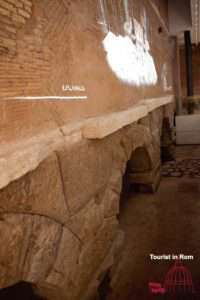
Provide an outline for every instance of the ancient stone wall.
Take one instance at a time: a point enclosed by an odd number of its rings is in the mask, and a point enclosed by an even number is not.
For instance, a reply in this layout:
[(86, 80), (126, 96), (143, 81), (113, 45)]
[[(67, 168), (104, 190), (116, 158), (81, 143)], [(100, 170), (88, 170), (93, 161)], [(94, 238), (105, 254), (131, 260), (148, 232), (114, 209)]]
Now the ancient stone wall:
[[(122, 186), (122, 179), (129, 161), (131, 166), (130, 173), (130, 179), (132, 183), (147, 185), (154, 185), (157, 180), (155, 173), (159, 178), (160, 156), (160, 140), (163, 118), (171, 115), (172, 106), (168, 104), (154, 110), (147, 116), (99, 139), (88, 139), (78, 132), (73, 135), (62, 134), (62, 140), (54, 141), (56, 145), (53, 151), (49, 151), (47, 158), (43, 159), (38, 167), (10, 183), (0, 190), (0, 233), (3, 246), (0, 250), (0, 263), (1, 267), (0, 280), (0, 288), (6, 287), (21, 281), (25, 281), (36, 285), (39, 294), (51, 300), (78, 300), (91, 299), (96, 295), (101, 276), (115, 265), (120, 257), (120, 250), (123, 244), (123, 237), (118, 220), (120, 197)], [(146, 153), (149, 163), (149, 170), (138, 168), (134, 161), (134, 154), (138, 149), (143, 149)], [(137, 160), (140, 168), (140, 156)]]
[[(50, 300), (86, 300), (93, 299), (104, 274), (117, 264), (123, 242), (123, 236), (118, 219), (122, 180), (128, 165), (130, 169), (128, 173), (130, 182), (156, 191), (160, 176), (160, 139), (162, 128), (162, 121), (165, 116), (172, 118), (173, 85), (172, 64), (174, 45), (168, 35), (166, 7), (166, 1), (135, 0), (129, 2), (128, 11), (126, 5), (127, 1), (69, 0), (0, 0), (0, 198), (0, 234), (3, 247), (0, 248), (0, 289), (22, 281), (28, 282), (35, 285), (38, 293)], [(124, 82), (124, 78), (120, 78), (123, 69), (115, 69), (105, 50), (102, 41), (108, 36), (110, 45), (110, 37), (119, 43), (128, 41), (128, 45), (134, 39), (130, 21), (130, 17), (138, 31), (138, 56), (133, 59), (137, 68), (125, 74), (138, 75), (130, 82)], [(148, 168), (142, 170), (141, 153), (148, 159)], [(149, 62), (151, 71), (149, 74), (144, 62)], [(71, 101), (61, 101), (59, 97), (70, 97)], [(123, 31), (129, 32), (126, 37), (122, 36)], [(26, 97), (40, 97), (34, 100)], [(131, 43), (132, 48), (136, 49), (135, 44)]]

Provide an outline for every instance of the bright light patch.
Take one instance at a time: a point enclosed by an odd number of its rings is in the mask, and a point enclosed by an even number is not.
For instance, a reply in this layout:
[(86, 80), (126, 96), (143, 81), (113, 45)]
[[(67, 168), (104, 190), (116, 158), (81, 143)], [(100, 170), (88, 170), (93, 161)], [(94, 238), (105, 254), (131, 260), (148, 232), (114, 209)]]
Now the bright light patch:
[(123, 36), (119, 35), (117, 36), (109, 31), (103, 42), (104, 48), (107, 53), (107, 61), (112, 70), (120, 80), (130, 85), (134, 85), (138, 86), (145, 85), (156, 85), (158, 79), (156, 70), (153, 59), (149, 52), (145, 50), (143, 46), (138, 43), (134, 43), (129, 36)]

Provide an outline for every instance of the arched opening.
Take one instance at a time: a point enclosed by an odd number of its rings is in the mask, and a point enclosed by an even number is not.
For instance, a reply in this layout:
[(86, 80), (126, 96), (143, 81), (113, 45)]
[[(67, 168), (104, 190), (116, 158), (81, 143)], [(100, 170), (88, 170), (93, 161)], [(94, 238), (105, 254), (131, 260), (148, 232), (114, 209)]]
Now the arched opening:
[(132, 154), (127, 166), (129, 170), (135, 173), (140, 173), (150, 171), (152, 167), (151, 165), (151, 161), (148, 153), (146, 149), (147, 148), (142, 147), (138, 147)]
[(126, 170), (122, 180), (123, 180), (120, 201), (120, 214), (122, 213), (125, 208), (126, 210), (126, 199), (128, 199), (128, 197), (129, 193), (138, 192), (147, 192), (152, 190), (152, 165), (150, 157), (145, 147), (138, 147), (132, 154), (126, 166)]
[(20, 282), (12, 286), (6, 288), (0, 289), (0, 299), (3, 300), (45, 300), (45, 299), (40, 297), (35, 294), (32, 284), (25, 282)]

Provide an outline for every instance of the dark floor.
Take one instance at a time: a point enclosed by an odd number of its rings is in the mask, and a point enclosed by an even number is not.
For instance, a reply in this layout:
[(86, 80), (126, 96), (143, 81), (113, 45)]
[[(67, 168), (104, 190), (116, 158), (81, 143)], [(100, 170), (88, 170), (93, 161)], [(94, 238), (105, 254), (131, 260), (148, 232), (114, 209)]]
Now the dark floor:
[[(120, 219), (122, 227), (126, 234), (126, 241), (125, 246), (121, 260), (118, 266), (118, 272), (113, 283), (114, 290), (108, 300), (131, 300), (170, 299), (163, 296), (153, 296), (149, 293), (148, 286), (148, 282), (157, 282), (163, 284), (167, 272), (174, 263), (174, 260), (150, 260), (150, 254), (160, 255), (165, 254), (176, 255), (183, 254), (195, 258), (192, 260), (182, 260), (183, 264), (191, 271), (197, 294), (194, 299), (200, 299), (198, 293), (200, 289), (200, 178), (192, 177), (187, 174), (177, 177), (163, 177), (160, 188), (156, 194), (137, 194), (131, 193), (125, 201)], [(200, 159), (200, 146), (185, 146), (176, 148), (176, 159), (177, 163), (183, 160)]]

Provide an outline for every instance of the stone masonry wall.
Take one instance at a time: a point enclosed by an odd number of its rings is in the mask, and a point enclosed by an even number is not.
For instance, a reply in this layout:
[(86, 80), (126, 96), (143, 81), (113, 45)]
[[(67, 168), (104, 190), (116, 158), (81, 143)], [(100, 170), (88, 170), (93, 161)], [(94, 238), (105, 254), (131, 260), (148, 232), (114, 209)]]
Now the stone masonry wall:
[[(123, 236), (118, 219), (122, 181), (128, 161), (132, 162), (129, 175), (132, 183), (151, 186), (153, 191), (159, 181), (160, 171), (160, 139), (162, 128), (162, 121), (165, 116), (172, 116), (171, 106), (161, 97), (173, 94), (172, 64), (174, 49), (174, 44), (167, 34), (167, 24), (166, 1), (135, 0), (130, 2), (129, 14), (140, 22), (145, 8), (148, 20), (150, 50), (159, 79), (155, 85), (143, 86), (131, 86), (119, 80), (109, 66), (106, 57), (102, 42), (105, 37), (99, 17), (101, 11), (98, 0), (0, 0), (0, 186), (0, 234), (3, 247), (0, 248), (0, 288), (8, 287), (20, 281), (24, 281), (34, 284), (38, 293), (50, 300), (92, 300), (95, 296), (103, 274), (117, 265), (123, 243)], [(125, 14), (123, 2), (106, 0), (109, 27), (117, 34), (123, 30)], [(82, 131), (82, 125), (95, 119), (100, 127), (103, 117), (108, 119), (111, 114), (111, 119), (107, 123), (113, 130), (101, 138), (87, 138)], [(146, 172), (138, 174), (134, 167), (134, 154), (138, 147), (146, 151), (151, 168)], [(87, 100), (65, 101), (39, 101), (23, 100), (22, 96), (78, 96), (87, 95)], [(120, 119), (117, 125), (119, 113), (125, 113), (128, 119), (133, 119), (133, 108), (136, 103), (135, 115), (140, 114), (146, 117), (127, 123)], [(73, 85), (85, 87), (84, 91), (63, 91), (63, 85)], [(144, 105), (145, 99), (154, 98)]]
[[(160, 138), (162, 130), (162, 118), (171, 115), (171, 104), (153, 111), (149, 116), (137, 122), (125, 127), (102, 139), (88, 140), (81, 137), (69, 145), (64, 136), (62, 142), (35, 170), (12, 182), (0, 190), (0, 231), (2, 246), (0, 250), (0, 288), (6, 287), (21, 281), (29, 282), (36, 285), (38, 293), (50, 300), (80, 300), (91, 299), (95, 296), (101, 275), (115, 264), (120, 257), (120, 250), (123, 244), (123, 237), (118, 220), (120, 196), (122, 185), (122, 180), (128, 161), (133, 157), (136, 149), (143, 148), (147, 151), (151, 167), (149, 175), (160, 165)], [(150, 175), (148, 183), (153, 185), (154, 179)], [(134, 169), (130, 172), (134, 175)]]

